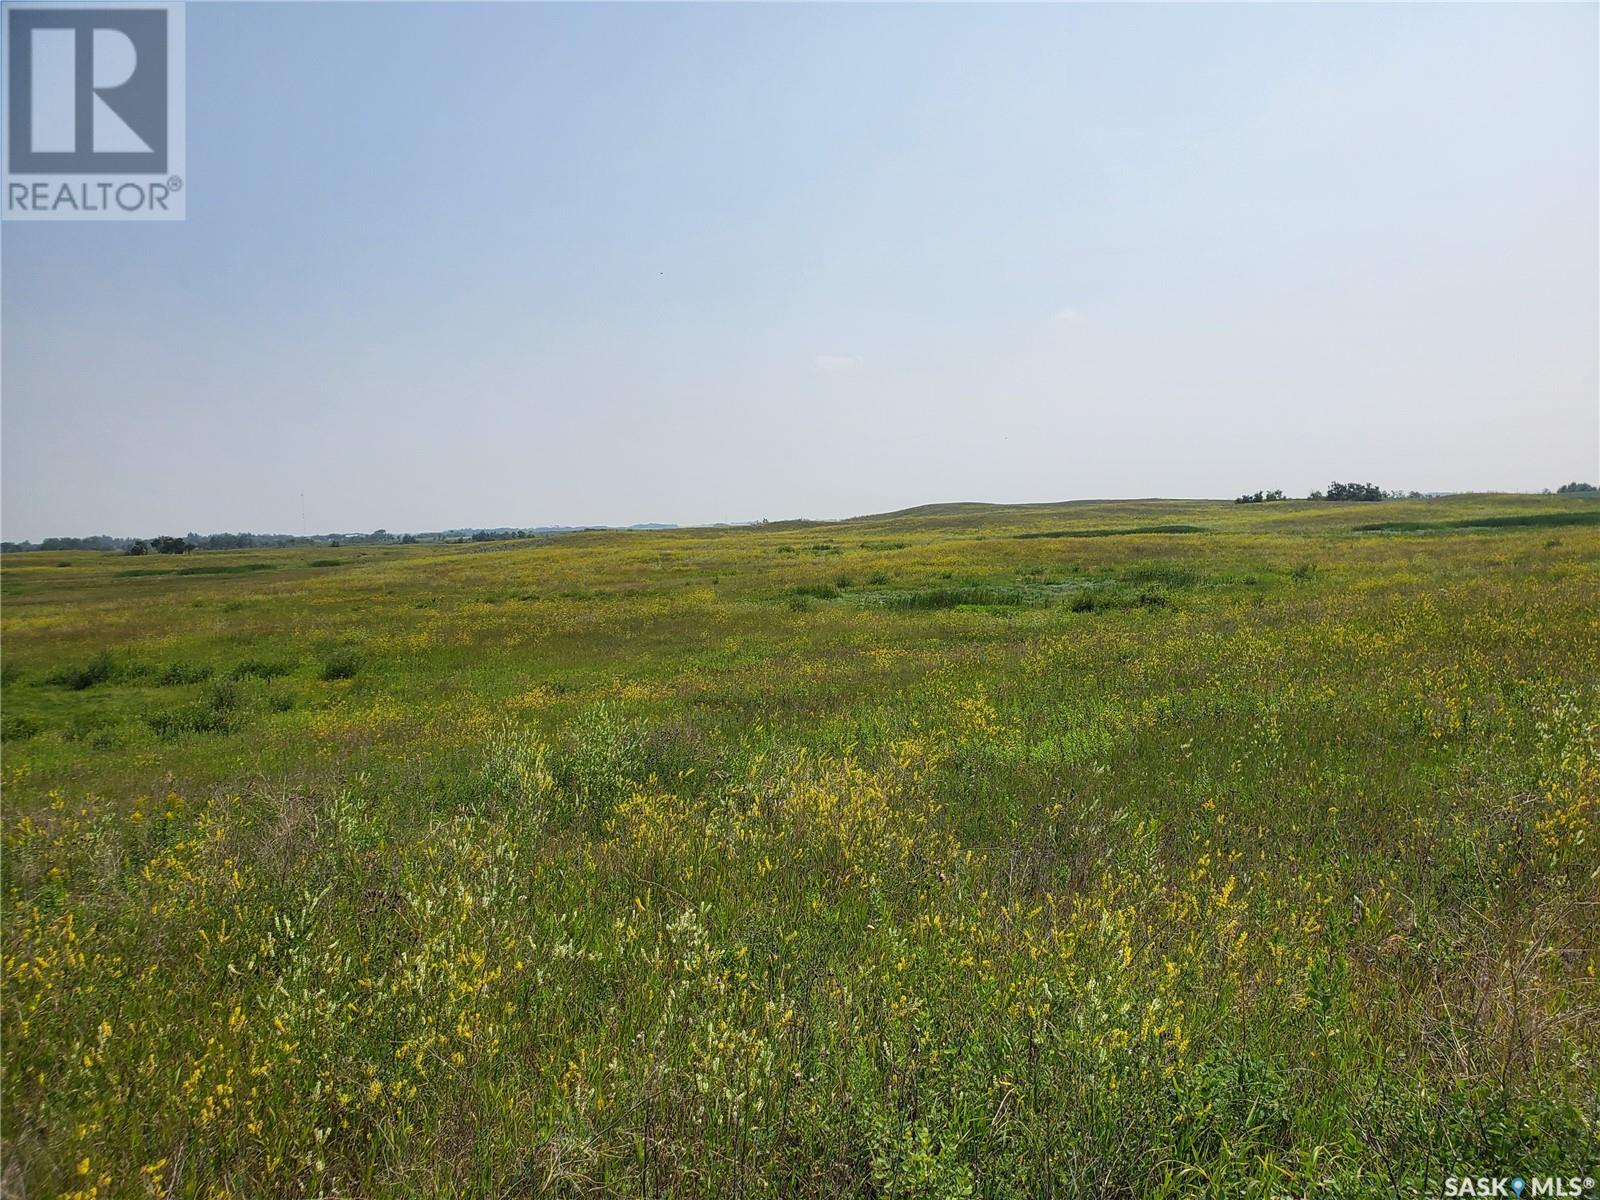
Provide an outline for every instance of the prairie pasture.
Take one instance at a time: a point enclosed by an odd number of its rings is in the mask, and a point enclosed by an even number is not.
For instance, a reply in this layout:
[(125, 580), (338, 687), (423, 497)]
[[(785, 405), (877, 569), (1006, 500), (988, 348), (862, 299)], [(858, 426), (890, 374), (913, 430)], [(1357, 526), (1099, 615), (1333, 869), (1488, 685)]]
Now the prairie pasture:
[(6, 1186), (33, 1196), (1438, 1196), (1448, 1175), (1600, 1176), (1600, 504), (1579, 496), (1467, 496), (1377, 503), (1129, 501), (1030, 506), (941, 505), (846, 522), (573, 534), (478, 545), (315, 547), (138, 557), (86, 552), (10, 554), (3, 561), (3, 1127)]

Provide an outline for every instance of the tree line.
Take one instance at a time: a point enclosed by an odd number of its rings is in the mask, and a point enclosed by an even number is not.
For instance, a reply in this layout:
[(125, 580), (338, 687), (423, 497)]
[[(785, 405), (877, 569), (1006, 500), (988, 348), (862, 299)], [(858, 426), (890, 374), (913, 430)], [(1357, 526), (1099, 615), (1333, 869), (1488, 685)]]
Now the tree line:
[[(1325, 490), (1313, 491), (1305, 498), (1309, 501), (1358, 502), (1405, 499), (1425, 499), (1424, 493), (1414, 490), (1385, 490), (1372, 483), (1331, 482)], [(1282, 501), (1289, 499), (1280, 488), (1244, 494), (1236, 498), (1235, 504), (1246, 504)], [(1555, 489), (1555, 494), (1593, 493), (1598, 490), (1595, 484), (1573, 481)], [(1550, 489), (1546, 488), (1543, 494), (1550, 494)]]

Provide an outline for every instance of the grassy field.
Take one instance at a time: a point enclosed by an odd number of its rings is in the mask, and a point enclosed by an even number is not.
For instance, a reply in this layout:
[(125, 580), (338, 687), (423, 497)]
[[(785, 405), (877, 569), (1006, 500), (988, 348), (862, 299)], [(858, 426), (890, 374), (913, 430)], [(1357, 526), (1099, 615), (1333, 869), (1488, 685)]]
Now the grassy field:
[(500, 545), (241, 551), (172, 558), (30, 552), (4, 560), (4, 1173), (29, 1196), (1394, 1196), (1439, 1195), (1446, 1175), (1600, 1176), (1600, 503), (1562, 495), (1362, 504), (1130, 502), (1021, 507), (946, 505), (850, 522), (568, 536)]

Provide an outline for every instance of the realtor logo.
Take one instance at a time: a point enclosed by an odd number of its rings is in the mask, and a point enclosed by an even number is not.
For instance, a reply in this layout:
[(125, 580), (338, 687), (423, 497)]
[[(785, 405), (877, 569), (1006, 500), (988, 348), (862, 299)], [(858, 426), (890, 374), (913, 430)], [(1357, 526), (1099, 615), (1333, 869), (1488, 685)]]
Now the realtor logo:
[(182, 219), (184, 212), (183, 10), (181, 4), (89, 7), (8, 3), (4, 20), (6, 85), (4, 216), (11, 219)]

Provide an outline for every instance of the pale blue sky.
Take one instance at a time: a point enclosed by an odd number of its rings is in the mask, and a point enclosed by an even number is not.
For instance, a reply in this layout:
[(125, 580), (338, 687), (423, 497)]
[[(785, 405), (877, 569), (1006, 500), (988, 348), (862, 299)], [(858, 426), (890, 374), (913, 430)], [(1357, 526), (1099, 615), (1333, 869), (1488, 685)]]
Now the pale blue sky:
[(188, 222), (6, 225), (3, 268), (4, 537), (236, 529), (299, 532), (302, 491), (311, 530), (841, 516), (942, 500), (1030, 501), (1103, 496), (1225, 496), (1274, 485), (1298, 493), (1346, 476), (1409, 489), (1535, 489), (1600, 474), (1597, 6), (609, 6), (193, 4), (188, 15)]

